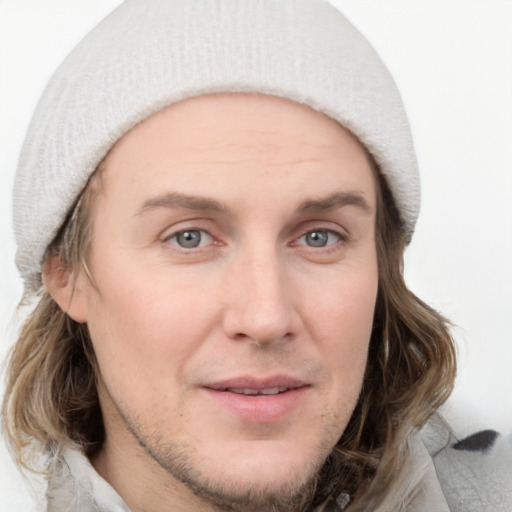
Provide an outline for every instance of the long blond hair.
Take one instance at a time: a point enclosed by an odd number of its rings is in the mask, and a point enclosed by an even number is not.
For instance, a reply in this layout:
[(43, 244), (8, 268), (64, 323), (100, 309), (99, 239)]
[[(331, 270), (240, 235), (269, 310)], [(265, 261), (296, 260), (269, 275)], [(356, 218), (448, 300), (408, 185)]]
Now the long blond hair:
[[(376, 242), (379, 270), (379, 289), (365, 377), (359, 401), (346, 429), (318, 477), (316, 494), (311, 503), (318, 505), (336, 493), (345, 492), (353, 497), (351, 509), (358, 510), (358, 503), (378, 503), (399, 468), (404, 452), (400, 447), (406, 432), (422, 426), (428, 418), (447, 398), (452, 391), (456, 369), (455, 349), (447, 321), (438, 313), (415, 296), (406, 286), (403, 275), (403, 256), (406, 244), (403, 227), (386, 182), (373, 163), (376, 178), (377, 198)], [(42, 292), (39, 302), (27, 319), (11, 354), (8, 366), (6, 393), (3, 404), (3, 428), (14, 459), (24, 468), (39, 470), (31, 454), (42, 448), (53, 451), (70, 442), (79, 445), (88, 455), (100, 448), (104, 439), (103, 423), (96, 387), (96, 362), (87, 326), (75, 322), (66, 315), (46, 292)], [(74, 269), (86, 261), (93, 230), (89, 214), (98, 188), (98, 176), (102, 174), (97, 170), (49, 251), (48, 256), (59, 254), (62, 263)], [(372, 485), (374, 496), (368, 496), (369, 483), (376, 478), (377, 468), (382, 460), (388, 461), (386, 471), (379, 471), (377, 475), (382, 481), (380, 485)]]

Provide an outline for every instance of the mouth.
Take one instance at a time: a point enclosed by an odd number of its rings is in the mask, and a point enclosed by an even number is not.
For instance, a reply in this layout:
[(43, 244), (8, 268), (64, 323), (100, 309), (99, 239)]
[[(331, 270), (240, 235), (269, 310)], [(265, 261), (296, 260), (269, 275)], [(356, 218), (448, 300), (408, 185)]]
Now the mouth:
[(208, 396), (230, 413), (245, 421), (253, 423), (267, 423), (279, 421), (290, 414), (299, 407), (306, 395), (311, 385), (296, 379), (285, 376), (276, 376), (271, 378), (261, 379), (250, 377), (242, 377), (209, 384), (204, 388)]
[(271, 395), (275, 395), (280, 394), (309, 385), (298, 379), (284, 375), (277, 375), (266, 378), (260, 378), (249, 376), (242, 376), (208, 384), (204, 387), (221, 392), (229, 392), (248, 396)]
[(259, 390), (255, 389), (233, 388), (228, 388), (221, 390), (217, 391), (223, 391), (250, 396), (271, 395), (275, 395), (279, 394), (284, 393), (290, 390), (292, 388), (282, 387), (275, 387), (269, 388)]

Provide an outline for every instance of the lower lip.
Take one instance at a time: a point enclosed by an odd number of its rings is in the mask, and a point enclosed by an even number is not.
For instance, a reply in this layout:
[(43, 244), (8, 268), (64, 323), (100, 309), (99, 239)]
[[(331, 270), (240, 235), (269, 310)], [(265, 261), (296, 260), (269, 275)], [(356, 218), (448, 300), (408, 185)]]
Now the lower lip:
[(220, 391), (209, 388), (204, 388), (208, 395), (220, 405), (243, 420), (255, 423), (268, 423), (277, 421), (284, 418), (299, 406), (309, 387), (305, 386), (300, 388), (294, 389), (275, 395), (247, 395), (239, 394), (227, 391)]

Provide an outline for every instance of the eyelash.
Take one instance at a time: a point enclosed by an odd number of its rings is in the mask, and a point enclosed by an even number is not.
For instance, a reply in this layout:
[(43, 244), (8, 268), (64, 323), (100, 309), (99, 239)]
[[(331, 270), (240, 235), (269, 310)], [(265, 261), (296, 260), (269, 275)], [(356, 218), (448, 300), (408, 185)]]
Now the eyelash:
[[(325, 245), (312, 245), (305, 243), (297, 243), (297, 245), (304, 245), (314, 249), (326, 249), (331, 248), (336, 245), (340, 242), (346, 241), (346, 237), (340, 233), (334, 230), (323, 228), (312, 228), (314, 229), (309, 229), (296, 239), (294, 239), (298, 242), (303, 239), (304, 239), (309, 235), (320, 235), (320, 243), (322, 243), (321, 236), (326, 236)], [(335, 237), (335, 241), (329, 239)]]
[[(309, 248), (327, 251), (331, 250), (340, 243), (345, 243), (349, 240), (347, 234), (330, 229), (324, 228), (312, 228), (305, 231), (298, 237), (292, 240), (291, 246), (304, 246)], [(212, 245), (219, 244), (211, 234), (207, 230), (198, 228), (191, 228), (178, 231), (162, 239), (163, 242), (172, 244), (179, 250), (186, 252), (191, 252), (194, 250), (207, 248)], [(186, 247), (182, 245), (178, 242), (180, 235), (194, 234), (199, 232), (199, 238), (198, 245), (194, 246)], [(319, 241), (322, 243), (322, 236), (327, 237), (324, 245), (310, 245), (307, 243), (301, 243), (300, 241), (309, 235), (315, 235), (320, 235)], [(207, 243), (203, 245), (203, 238), (207, 237)], [(332, 242), (332, 237), (336, 238)]]
[[(190, 250), (204, 248), (206, 245), (201, 245), (203, 234), (206, 234), (206, 237), (210, 240), (206, 247), (211, 244), (216, 242), (214, 238), (208, 231), (198, 228), (188, 228), (190, 229), (185, 229), (175, 232), (170, 235), (165, 237), (162, 241), (174, 245), (179, 249), (187, 252)], [(178, 243), (178, 238), (182, 235), (191, 234), (193, 233), (200, 233), (199, 243), (200, 245), (193, 247), (184, 247)], [(175, 239), (176, 243), (172, 242), (173, 239)]]

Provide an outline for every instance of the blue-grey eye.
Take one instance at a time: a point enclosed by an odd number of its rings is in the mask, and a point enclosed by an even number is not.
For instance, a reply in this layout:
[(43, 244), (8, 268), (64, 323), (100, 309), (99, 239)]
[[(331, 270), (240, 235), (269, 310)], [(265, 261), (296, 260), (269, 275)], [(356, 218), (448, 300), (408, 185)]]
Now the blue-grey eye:
[(329, 230), (313, 230), (306, 233), (301, 237), (304, 241), (305, 244), (311, 247), (319, 248), (331, 245), (337, 242), (340, 238), (339, 234)]
[(184, 230), (173, 235), (169, 240), (177, 245), (182, 248), (187, 249), (192, 249), (200, 247), (211, 243), (212, 239), (210, 235), (206, 232), (202, 230)]

